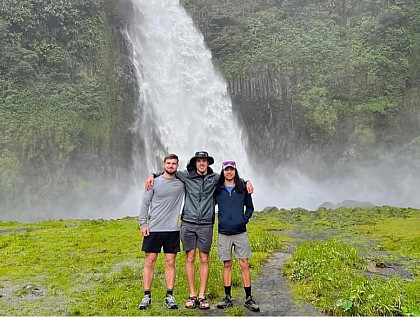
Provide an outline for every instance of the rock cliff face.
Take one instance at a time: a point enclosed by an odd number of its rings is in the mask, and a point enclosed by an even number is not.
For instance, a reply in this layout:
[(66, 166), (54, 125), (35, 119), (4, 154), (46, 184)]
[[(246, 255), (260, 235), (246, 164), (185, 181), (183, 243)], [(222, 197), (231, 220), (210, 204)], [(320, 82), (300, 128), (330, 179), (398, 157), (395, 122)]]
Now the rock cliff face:
[(240, 118), (248, 136), (248, 151), (255, 160), (260, 156), (272, 158), (270, 162), (274, 165), (280, 162), (290, 161), (294, 157), (298, 156), (303, 151), (304, 145), (300, 136), (305, 131), (305, 127), (301, 124), (302, 111), (301, 107), (298, 103), (294, 103), (288, 91), (288, 87), (286, 81), (279, 76), (274, 75), (272, 70), (267, 67), (265, 69), (246, 78), (242, 77), (236, 77), (228, 80), (228, 87), (231, 97), (234, 109)]
[(112, 137), (111, 142), (111, 165), (121, 171), (116, 173), (115, 177), (120, 179), (122, 182), (126, 182), (126, 178), (127, 174), (131, 174), (132, 158), (132, 135), (129, 128), (133, 123), (136, 100), (138, 99), (138, 90), (135, 75), (134, 66), (131, 61), (131, 53), (128, 41), (123, 35), (122, 31), (125, 27), (125, 17), (131, 9), (125, 2), (122, 5), (114, 1), (105, 2), (107, 17), (107, 22), (111, 32), (110, 43), (107, 44), (114, 48), (114, 65), (112, 77), (114, 84), (117, 88), (112, 113), (114, 120)]

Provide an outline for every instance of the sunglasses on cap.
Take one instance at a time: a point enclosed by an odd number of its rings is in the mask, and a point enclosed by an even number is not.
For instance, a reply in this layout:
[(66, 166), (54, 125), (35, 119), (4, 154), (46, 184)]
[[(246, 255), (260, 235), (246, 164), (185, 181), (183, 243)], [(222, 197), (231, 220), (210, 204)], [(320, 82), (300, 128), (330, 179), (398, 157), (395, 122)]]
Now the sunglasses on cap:
[(200, 151), (195, 153), (195, 157), (207, 157), (209, 156), (207, 152), (203, 151)]
[(231, 167), (236, 168), (236, 164), (235, 161), (229, 160), (231, 161), (224, 161), (222, 164), (222, 169), (224, 169), (228, 167)]

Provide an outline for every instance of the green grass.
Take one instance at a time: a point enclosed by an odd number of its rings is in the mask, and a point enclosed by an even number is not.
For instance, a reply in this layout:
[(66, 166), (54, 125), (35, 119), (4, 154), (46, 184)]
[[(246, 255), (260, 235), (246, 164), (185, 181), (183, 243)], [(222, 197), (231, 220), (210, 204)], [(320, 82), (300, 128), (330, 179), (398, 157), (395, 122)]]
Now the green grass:
[[(297, 299), (314, 304), (320, 310), (329, 315), (384, 315), (388, 316), (397, 315), (420, 315), (420, 286), (419, 269), (420, 257), (419, 253), (420, 243), (420, 209), (384, 207), (327, 210), (323, 209), (307, 213), (306, 231), (316, 231), (319, 226), (333, 230), (335, 238), (327, 238), (323, 240), (302, 242), (296, 249), (292, 257), (285, 265), (285, 272), (293, 284), (293, 291)], [(409, 257), (407, 267), (413, 271), (415, 278), (409, 281), (399, 277), (371, 276), (366, 273), (366, 257), (371, 257), (364, 246), (358, 247), (353, 245), (355, 241), (361, 242), (360, 235), (380, 241), (380, 250), (387, 252), (389, 258)], [(279, 217), (285, 219), (287, 211), (278, 213)]]
[(392, 218), (386, 219), (372, 226), (362, 225), (358, 227), (359, 232), (366, 235), (380, 239), (384, 248), (391, 251), (404, 255), (420, 259), (420, 212), (408, 218)]
[[(180, 309), (171, 312), (163, 306), (165, 289), (163, 256), (159, 256), (155, 269), (155, 278), (152, 286), (153, 302), (151, 308), (144, 312), (138, 310), (137, 306), (143, 296), (142, 275), (144, 254), (141, 250), (142, 239), (136, 218), (126, 218), (118, 220), (72, 220), (50, 221), (28, 224), (13, 222), (0, 223), (0, 256), (2, 264), (0, 268), (0, 290), (3, 295), (0, 299), (0, 315), (181, 315), (199, 315), (200, 311), (183, 309), (184, 300), (189, 296), (184, 270), (185, 252), (179, 253), (176, 260), (177, 276), (175, 287), (175, 296), (178, 300)], [(278, 220), (266, 222), (265, 216), (251, 221), (248, 227), (253, 255), (250, 261), (253, 279), (259, 274), (265, 261), (272, 251), (282, 247), (281, 238), (267, 231), (283, 229), (284, 224)], [(210, 257), (210, 273), (207, 297), (215, 303), (223, 296), (222, 263), (217, 259), (216, 228), (214, 234), (214, 243)], [(243, 291), (239, 266), (236, 262), (233, 271), (233, 293), (242, 295)], [(233, 309), (235, 315), (244, 314), (241, 306)]]
[[(256, 279), (261, 273), (264, 263), (274, 250), (285, 248), (284, 242), (294, 240), (297, 246), (290, 260), (286, 262), (284, 272), (290, 280), (296, 300), (311, 303), (327, 315), (420, 315), (420, 241), (420, 210), (409, 208), (398, 208), (386, 206), (369, 208), (340, 208), (336, 210), (320, 209), (312, 212), (301, 208), (287, 210), (274, 208), (255, 214), (248, 227), (253, 255), (250, 261), (252, 278)], [(177, 271), (175, 294), (180, 306), (180, 310), (170, 311), (163, 306), (165, 287), (163, 257), (159, 256), (155, 270), (155, 278), (152, 286), (153, 302), (151, 308), (146, 311), (138, 311), (137, 306), (142, 297), (142, 271), (145, 255), (140, 251), (142, 240), (136, 218), (125, 218), (118, 220), (75, 220), (47, 221), (30, 224), (14, 222), (0, 223), (0, 294), (0, 315), (183, 315), (200, 315), (201, 311), (183, 309), (184, 300), (189, 296), (184, 269), (185, 254), (181, 252), (176, 259)], [(215, 225), (213, 246), (210, 256), (210, 274), (206, 297), (214, 304), (223, 297), (222, 263), (218, 260), (216, 243), (217, 231)], [(414, 274), (414, 279), (366, 274), (367, 259), (382, 263), (398, 261)], [(232, 295), (237, 298), (244, 297), (239, 264), (234, 260), (232, 276)], [(243, 306), (228, 308), (224, 313), (231, 316), (244, 315)]]

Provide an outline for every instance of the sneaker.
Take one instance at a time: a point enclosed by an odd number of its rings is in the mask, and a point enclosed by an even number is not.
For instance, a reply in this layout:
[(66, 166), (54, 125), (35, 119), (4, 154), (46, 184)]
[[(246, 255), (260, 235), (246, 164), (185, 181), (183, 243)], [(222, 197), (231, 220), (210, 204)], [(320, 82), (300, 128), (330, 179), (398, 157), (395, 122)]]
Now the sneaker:
[(138, 307), (139, 310), (143, 310), (147, 308), (151, 303), (151, 299), (150, 295), (144, 295), (144, 296), (141, 302)]
[(244, 305), (245, 307), (254, 312), (259, 312), (260, 310), (259, 306), (256, 304), (252, 296), (248, 296), (250, 297), (246, 298)]
[(222, 309), (229, 308), (227, 307), (232, 307), (233, 305), (232, 301), (232, 297), (231, 296), (226, 294), (222, 301), (217, 304), (217, 308)]
[(170, 309), (178, 309), (177, 303), (175, 299), (172, 295), (167, 294), (165, 298), (165, 302), (166, 306)]

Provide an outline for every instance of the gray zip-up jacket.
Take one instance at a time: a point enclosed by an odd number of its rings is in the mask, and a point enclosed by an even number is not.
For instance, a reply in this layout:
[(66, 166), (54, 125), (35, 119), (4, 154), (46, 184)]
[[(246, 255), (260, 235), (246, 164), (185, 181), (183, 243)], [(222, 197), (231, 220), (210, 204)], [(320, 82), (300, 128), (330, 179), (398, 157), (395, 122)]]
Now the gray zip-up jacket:
[(185, 183), (185, 200), (183, 210), (181, 216), (181, 220), (184, 221), (197, 224), (214, 224), (215, 216), (215, 203), (214, 194), (220, 175), (214, 172), (209, 166), (206, 175), (201, 175), (197, 174), (196, 170), (185, 170), (176, 172), (176, 177)]

